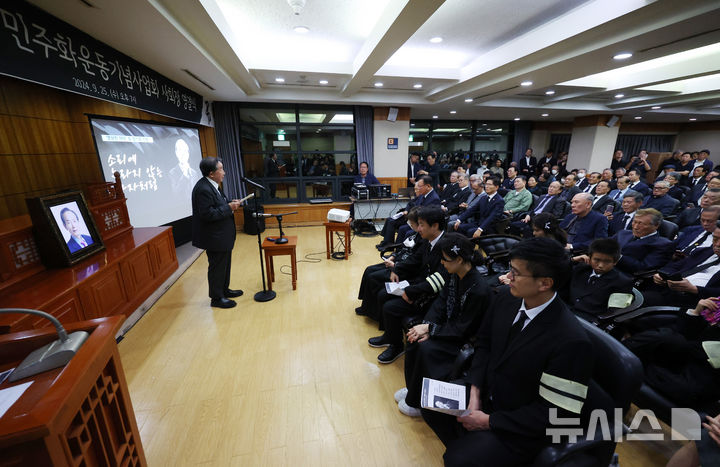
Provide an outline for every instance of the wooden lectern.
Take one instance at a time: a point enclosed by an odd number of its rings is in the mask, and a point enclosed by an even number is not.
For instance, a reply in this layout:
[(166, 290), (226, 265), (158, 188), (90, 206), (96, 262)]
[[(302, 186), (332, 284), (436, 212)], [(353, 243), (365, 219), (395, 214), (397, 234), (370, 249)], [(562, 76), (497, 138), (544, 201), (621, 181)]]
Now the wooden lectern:
[[(12, 383), (0, 383), (0, 389), (33, 381), (23, 394), (0, 419), (0, 465), (53, 466), (145, 466), (146, 462), (115, 338), (125, 317), (113, 316), (65, 325), (68, 333), (81, 330), (89, 332), (90, 336), (70, 362), (64, 367), (52, 370)], [(15, 367), (32, 351), (58, 338), (55, 330), (46, 328), (0, 336), (0, 372)]]

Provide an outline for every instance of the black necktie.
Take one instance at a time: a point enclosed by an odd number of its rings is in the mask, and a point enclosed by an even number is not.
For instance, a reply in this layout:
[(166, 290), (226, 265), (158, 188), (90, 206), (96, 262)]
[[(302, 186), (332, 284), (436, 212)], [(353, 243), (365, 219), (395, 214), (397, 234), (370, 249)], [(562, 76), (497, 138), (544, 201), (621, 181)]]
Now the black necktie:
[(627, 229), (628, 225), (628, 221), (630, 218), (631, 217), (630, 214), (625, 214), (623, 218), (623, 229)]
[(618, 191), (613, 198), (613, 200), (617, 200), (618, 196), (619, 197), (621, 193), (622, 192)]
[(694, 268), (691, 269), (683, 272), (682, 275), (683, 279), (693, 275), (694, 274), (705, 270), (711, 267), (720, 263), (720, 258), (717, 258), (717, 259), (709, 263), (699, 265)]
[(525, 323), (528, 318), (528, 316), (524, 310), (519, 310), (520, 316), (518, 320), (511, 326), (508, 336), (507, 345), (509, 345), (522, 330)]
[(536, 208), (534, 212), (535, 213), (541, 213), (545, 205), (549, 201), (550, 197), (549, 195), (546, 195)]
[(710, 233), (709, 232), (705, 232), (703, 236), (695, 242), (689, 245), (684, 249), (682, 251), (683, 253), (688, 254), (692, 253), (696, 248), (704, 243), (710, 235)]
[(591, 286), (595, 284), (599, 276), (595, 275), (591, 275), (588, 280), (588, 285), (592, 285)]

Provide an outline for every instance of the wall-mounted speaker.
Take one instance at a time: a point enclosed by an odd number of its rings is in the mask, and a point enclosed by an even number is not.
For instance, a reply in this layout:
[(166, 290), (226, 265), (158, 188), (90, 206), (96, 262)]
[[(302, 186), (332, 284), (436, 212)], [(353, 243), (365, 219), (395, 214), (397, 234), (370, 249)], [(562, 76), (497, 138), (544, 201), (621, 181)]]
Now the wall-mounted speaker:
[(613, 127), (619, 120), (621, 118), (617, 117), (619, 116), (613, 115), (607, 122), (605, 125), (609, 128)]
[(399, 109), (394, 107), (390, 107), (388, 113), (387, 121), (392, 121), (392, 122), (396, 121), (398, 114)]

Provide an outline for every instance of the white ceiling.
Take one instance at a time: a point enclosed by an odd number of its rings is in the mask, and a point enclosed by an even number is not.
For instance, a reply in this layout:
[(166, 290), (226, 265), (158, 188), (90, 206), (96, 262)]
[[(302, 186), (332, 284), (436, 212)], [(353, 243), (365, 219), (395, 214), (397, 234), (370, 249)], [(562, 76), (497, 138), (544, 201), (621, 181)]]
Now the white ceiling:
[[(720, 1), (710, 0), (308, 0), (298, 16), (286, 0), (32, 0), (30, 2), (211, 100), (387, 105), (410, 106), (412, 118), (469, 119), (507, 119), (568, 121), (578, 116), (606, 113), (619, 114), (627, 121), (638, 117), (647, 122), (676, 122), (718, 120), (720, 115)], [(615, 53), (633, 51), (633, 57), (624, 61), (612, 60)], [(211, 86), (212, 90), (183, 72), (187, 69)], [(311, 30), (304, 35), (293, 31), (294, 26), (306, 26)], [(430, 43), (432, 37), (442, 37), (442, 43)], [(532, 86), (520, 86), (521, 81), (532, 81)]]

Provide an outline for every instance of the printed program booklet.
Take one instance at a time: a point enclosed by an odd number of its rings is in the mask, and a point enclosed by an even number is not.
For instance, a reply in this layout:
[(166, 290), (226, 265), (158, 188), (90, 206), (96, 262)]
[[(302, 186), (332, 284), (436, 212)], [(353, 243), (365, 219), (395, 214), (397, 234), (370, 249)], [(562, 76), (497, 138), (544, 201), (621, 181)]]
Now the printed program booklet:
[(427, 378), (423, 378), (421, 398), (421, 407), (427, 409), (457, 416), (464, 416), (470, 412), (466, 409), (466, 390), (465, 386)]

